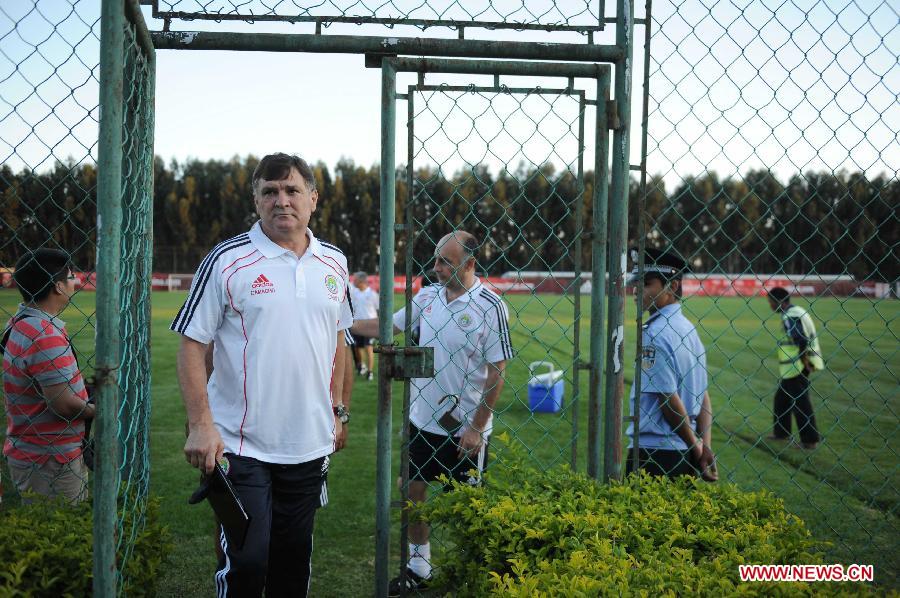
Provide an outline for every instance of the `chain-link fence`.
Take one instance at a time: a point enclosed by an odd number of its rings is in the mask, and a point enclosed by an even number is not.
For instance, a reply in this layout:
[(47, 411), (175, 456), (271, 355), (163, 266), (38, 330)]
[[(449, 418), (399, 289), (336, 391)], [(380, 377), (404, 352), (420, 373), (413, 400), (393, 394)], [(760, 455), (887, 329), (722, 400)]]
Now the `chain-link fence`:
[[(136, 3), (118, 5), (118, 18), (104, 13), (104, 47), (115, 65), (101, 74), (101, 13), (96, 3), (36, 1), (4, 4), (0, 9), (0, 146), (4, 155), (0, 177), (0, 223), (5, 231), (0, 244), (0, 270), (3, 274), (0, 308), (4, 322), (12, 321), (3, 370), (6, 421), (4, 482), (6, 508), (14, 508), (29, 493), (93, 501), (95, 523), (95, 587), (109, 593), (130, 583), (120, 574), (129, 564), (133, 545), (143, 529), (149, 478), (149, 346), (153, 105), (153, 49)], [(119, 91), (115, 106), (105, 103), (104, 118), (119, 121), (100, 123), (101, 79), (108, 90)], [(29, 263), (28, 256), (39, 249), (59, 250), (62, 254), (38, 253)], [(105, 128), (109, 138), (103, 148), (96, 141)]]
[[(789, 509), (804, 518), (816, 537), (830, 541), (835, 561), (873, 563), (879, 582), (897, 584), (897, 510), (900, 487), (897, 450), (900, 305), (896, 300), (898, 277), (898, 219), (900, 152), (896, 131), (900, 118), (900, 23), (896, 4), (814, 1), (773, 4), (765, 2), (655, 2), (652, 9), (645, 185), (631, 193), (631, 239), (652, 248), (673, 247), (693, 271), (683, 282), (683, 311), (696, 326), (705, 348), (714, 419), (713, 442), (721, 478), (747, 488), (767, 488), (784, 498)], [(654, 315), (645, 313), (644, 350), (638, 358), (646, 385), (673, 326), (647, 323)], [(766, 297), (775, 286), (788, 290), (791, 300), (773, 311)]]
[[(93, 371), (94, 305), (84, 288), (92, 286), (96, 249), (96, 141), (97, 101), (98, 11), (85, 6), (62, 9), (45, 2), (2, 6), (0, 70), (2, 107), (0, 142), (2, 149), (0, 223), (4, 231), (0, 244), (0, 266), (3, 272), (0, 312), (6, 331), (8, 321), (16, 320), (7, 339), (4, 368), (7, 461), (16, 469), (28, 469), (27, 475), (4, 475), (6, 504), (19, 503), (18, 488), (57, 495), (65, 492), (71, 499), (84, 499), (88, 474), (80, 460), (85, 411), (76, 405), (59, 417), (42, 402), (40, 386), (64, 383), (71, 388), (56, 390), (61, 402), (71, 393), (83, 401), (87, 396), (83, 383)], [(72, 304), (58, 320), (54, 318), (64, 284), (71, 275)], [(26, 268), (20, 273), (31, 309), (16, 306), (25, 300), (16, 289), (11, 275), (17, 262)], [(29, 260), (29, 252), (41, 248), (61, 250), (70, 262), (57, 263), (60, 257), (50, 254)], [(34, 376), (40, 366), (66, 368), (57, 375)], [(47, 303), (49, 311), (36, 309), (37, 303)]]
[[(166, 24), (151, 39), (162, 48), (365, 52), (615, 62), (619, 98), (645, 74), (646, 119), (640, 181), (633, 181), (622, 231), (605, 230), (628, 170), (628, 121), (621, 105), (597, 116), (603, 94), (573, 78), (561, 85), (494, 78), (424, 79), (399, 90), (400, 123), (407, 122), (407, 164), (396, 180), (397, 245), (387, 254), (409, 281), (427, 287), (446, 233), (465, 229), (476, 237), (477, 272), (496, 315), (496, 327), (488, 326), (506, 360), (506, 384), (498, 400), (493, 430), (510, 434), (541, 467), (586, 463), (587, 389), (600, 389), (614, 408), (621, 378), (637, 387), (652, 343), (633, 326), (603, 318), (604, 300), (619, 282), (619, 246), (610, 249), (611, 287), (605, 282), (607, 239), (619, 233), (643, 248), (674, 247), (693, 271), (682, 283), (683, 309), (704, 343), (714, 421), (712, 439), (721, 478), (747, 488), (769, 488), (832, 546), (835, 561), (874, 563), (892, 585), (897, 583), (897, 415), (898, 153), (900, 29), (896, 7), (889, 3), (841, 3), (816, 0), (789, 3), (657, 2), (649, 22), (621, 17), (617, 31), (604, 31), (604, 2), (501, 3), (211, 2), (155, 0), (151, 11)], [(96, 577), (102, 584), (119, 583), (108, 564), (121, 568), (141, 527), (148, 475), (149, 304), (154, 58), (136, 0), (111, 21), (100, 75), (100, 15), (95, 3), (31, 1), (0, 6), (0, 149), (0, 223), (11, 233), (0, 238), (0, 277), (29, 249), (55, 246), (70, 253), (78, 290), (64, 317), (83, 372), (99, 375), (100, 411), (99, 442), (98, 538), (116, 539), (98, 552)], [(796, 361), (791, 348), (810, 345), (812, 329), (771, 310), (764, 293), (784, 286), (811, 318), (825, 367), (809, 375), (817, 436), (787, 438), (773, 420), (774, 395), (785, 377), (778, 361)], [(317, 35), (261, 36), (167, 31), (179, 20), (314, 23)], [(359, 25), (457, 29), (459, 39), (323, 36), (323, 28)], [(525, 29), (524, 36), (565, 34), (568, 44), (498, 43), (494, 29)], [(644, 26), (650, 26), (645, 68), (628, 58), (627, 43), (639, 46)], [(461, 311), (436, 332), (475, 326), (477, 314)], [(621, 170), (607, 189), (609, 129), (618, 131), (612, 159)], [(17, 291), (3, 290), (0, 305), (7, 319), (16, 313)], [(97, 143), (101, 91), (107, 126), (101, 153)], [(443, 368), (464, 352), (468, 338), (457, 348), (449, 347)], [(581, 302), (590, 292), (595, 319), (589, 323)], [(413, 301), (415, 287), (405, 302), (423, 312), (437, 304)], [(7, 504), (19, 500), (4, 470)], [(451, 546), (436, 529), (435, 555)], [(610, 361), (607, 385), (600, 380), (605, 350)], [(465, 39), (468, 26), (492, 40)], [(639, 348), (633, 369), (620, 356)], [(646, 323), (627, 301), (628, 318)], [(619, 427), (613, 407), (607, 430)], [(408, 498), (410, 469), (400, 497)], [(809, 431), (808, 407), (799, 416)], [(439, 389), (454, 402), (458, 391)]]

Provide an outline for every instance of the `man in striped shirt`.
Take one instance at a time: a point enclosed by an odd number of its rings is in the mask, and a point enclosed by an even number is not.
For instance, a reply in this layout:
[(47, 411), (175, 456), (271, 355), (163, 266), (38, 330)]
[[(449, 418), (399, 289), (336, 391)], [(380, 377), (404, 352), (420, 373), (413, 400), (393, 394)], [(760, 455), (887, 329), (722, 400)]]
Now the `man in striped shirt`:
[(58, 316), (69, 303), (75, 291), (75, 278), (71, 272), (69, 256), (65, 252), (51, 249), (39, 249), (23, 256), (16, 265), (14, 280), (24, 300), (3, 334), (3, 381), (7, 415), (7, 437), (3, 449), (13, 481), (20, 492), (31, 492), (50, 497), (61, 496), (74, 503), (87, 498), (87, 470), (82, 455), (85, 421), (94, 417), (94, 405), (89, 403), (83, 377), (63, 322)]

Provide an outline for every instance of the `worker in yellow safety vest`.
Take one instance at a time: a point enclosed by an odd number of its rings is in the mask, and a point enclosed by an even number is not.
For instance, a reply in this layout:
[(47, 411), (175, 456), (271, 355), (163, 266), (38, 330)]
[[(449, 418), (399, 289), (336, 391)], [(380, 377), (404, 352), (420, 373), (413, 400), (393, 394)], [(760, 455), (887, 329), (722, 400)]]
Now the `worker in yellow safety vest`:
[(774, 399), (774, 428), (769, 440), (791, 440), (792, 414), (796, 419), (801, 442), (797, 448), (815, 449), (820, 439), (809, 395), (811, 372), (825, 368), (813, 320), (804, 308), (790, 303), (790, 293), (782, 287), (774, 287), (768, 291), (767, 297), (771, 310), (781, 314), (784, 336), (778, 340), (778, 355), (780, 383)]

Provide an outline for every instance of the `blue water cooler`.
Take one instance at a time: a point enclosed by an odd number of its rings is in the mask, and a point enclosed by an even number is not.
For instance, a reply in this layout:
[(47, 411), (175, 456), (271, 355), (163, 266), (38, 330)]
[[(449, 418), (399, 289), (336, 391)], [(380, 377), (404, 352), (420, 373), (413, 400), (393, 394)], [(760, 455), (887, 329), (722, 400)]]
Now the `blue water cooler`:
[[(529, 363), (530, 378), (528, 384), (529, 407), (532, 412), (555, 413), (560, 411), (563, 404), (564, 388), (563, 371), (556, 368), (554, 363), (543, 361)], [(547, 368), (547, 372), (537, 373), (537, 369)]]

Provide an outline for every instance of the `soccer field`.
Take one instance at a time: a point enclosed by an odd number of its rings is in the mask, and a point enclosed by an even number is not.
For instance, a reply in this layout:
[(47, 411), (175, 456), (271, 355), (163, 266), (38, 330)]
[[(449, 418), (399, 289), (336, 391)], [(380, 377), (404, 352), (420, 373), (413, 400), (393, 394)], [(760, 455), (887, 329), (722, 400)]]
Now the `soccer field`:
[[(721, 479), (748, 489), (767, 488), (784, 498), (786, 506), (805, 520), (816, 538), (832, 543), (826, 552), (832, 562), (874, 564), (877, 583), (898, 586), (897, 536), (900, 532), (897, 515), (900, 477), (894, 440), (897, 430), (900, 302), (857, 299), (816, 299), (810, 308), (817, 323), (828, 369), (815, 375), (812, 399), (824, 441), (814, 453), (768, 444), (763, 440), (771, 428), (771, 398), (776, 385), (772, 355), (780, 321), (771, 313), (765, 300), (694, 298), (685, 300), (685, 310), (698, 327), (707, 350), (715, 421), (714, 439)], [(506, 431), (529, 449), (535, 462), (544, 467), (570, 462), (573, 419), (571, 358), (574, 329), (572, 298), (558, 295), (522, 296), (509, 295), (512, 340), (518, 354), (510, 365), (494, 432)], [(174, 368), (178, 336), (166, 329), (184, 298), (181, 293), (153, 293), (153, 409), (151, 443), (152, 491), (163, 498), (163, 518), (177, 541), (161, 590), (162, 595), (203, 596), (212, 594), (214, 565), (212, 519), (207, 506), (189, 506), (186, 502), (198, 479), (183, 457), (184, 419)], [(329, 482), (330, 503), (317, 518), (312, 596), (371, 595), (374, 572), (375, 384), (358, 378), (354, 390), (348, 448), (334, 457)], [(527, 363), (548, 359), (567, 369), (565, 409), (558, 414), (531, 414), (527, 397)], [(91, 354), (94, 332), (87, 317), (93, 310), (93, 294), (83, 293), (63, 316), (81, 352)], [(585, 469), (587, 377), (582, 374), (577, 423), (578, 469)], [(394, 430), (399, 430), (403, 388), (398, 382), (394, 396)], [(587, 359), (589, 322), (586, 317), (580, 324), (582, 359)], [(18, 298), (13, 292), (1, 292), (0, 307), (10, 313)], [(633, 359), (634, 324), (626, 327), (626, 357)], [(394, 436), (393, 468), (398, 466), (399, 436)], [(633, 368), (626, 364), (626, 387), (631, 383)], [(627, 319), (633, 323), (634, 307), (629, 300)], [(588, 297), (582, 299), (582, 312), (588, 309)]]

